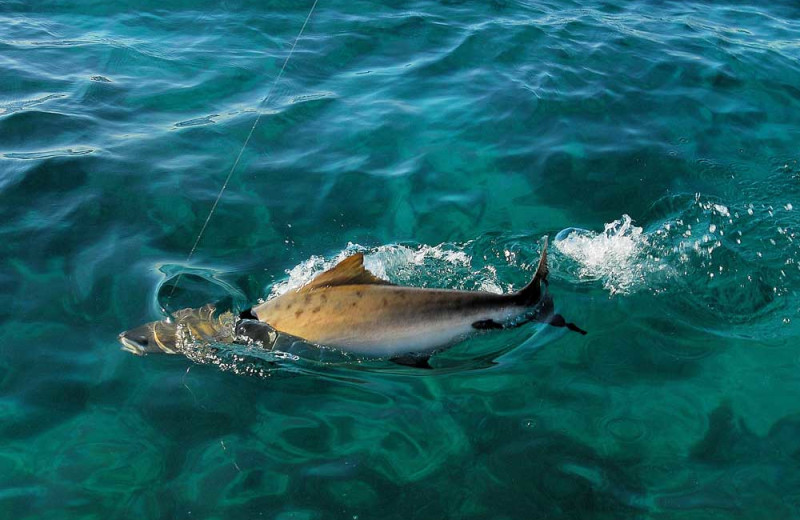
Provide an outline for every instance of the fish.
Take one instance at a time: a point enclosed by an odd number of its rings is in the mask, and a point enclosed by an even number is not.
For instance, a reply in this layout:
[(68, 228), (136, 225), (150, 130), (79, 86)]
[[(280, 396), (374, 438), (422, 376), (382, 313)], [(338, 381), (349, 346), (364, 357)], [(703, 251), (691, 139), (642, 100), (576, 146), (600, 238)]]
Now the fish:
[(235, 317), (230, 311), (215, 317), (212, 304), (196, 310), (186, 309), (175, 313), (175, 319), (153, 322), (120, 334), (119, 339), (124, 349), (136, 354), (159, 352), (174, 353), (178, 351), (181, 339), (186, 337), (228, 343), (249, 339), (271, 345), (277, 335), (290, 336), (315, 345), (335, 348), (361, 356), (390, 359), (401, 364), (425, 367), (431, 355), (482, 331), (515, 327), (531, 321), (539, 321), (583, 334), (587, 332), (553, 312), (553, 302), (548, 292), (547, 237), (533, 278), (525, 287), (513, 293), (501, 294), (479, 291), (422, 288), (397, 285), (377, 277), (365, 268), (363, 253), (353, 254), (301, 287), (254, 306)]
[(171, 318), (148, 323), (122, 333), (119, 337), (122, 349), (136, 355), (141, 355), (157, 353), (176, 354), (180, 353), (182, 340), (196, 340), (216, 343), (229, 344), (235, 342), (237, 319), (235, 315), (229, 311), (216, 315), (216, 307), (212, 304), (207, 304), (202, 307), (195, 309), (189, 308), (176, 311)]

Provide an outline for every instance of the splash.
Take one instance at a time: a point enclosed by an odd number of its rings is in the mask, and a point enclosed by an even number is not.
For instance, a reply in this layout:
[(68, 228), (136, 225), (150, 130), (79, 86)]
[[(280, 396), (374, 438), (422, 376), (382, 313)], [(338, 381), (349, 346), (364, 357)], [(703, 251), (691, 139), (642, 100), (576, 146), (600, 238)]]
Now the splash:
[(791, 203), (773, 205), (761, 203), (732, 204), (698, 195), (682, 194), (663, 198), (655, 203), (643, 219), (647, 223), (640, 227), (627, 215), (604, 226), (603, 232), (568, 228), (557, 234), (551, 270), (560, 277), (588, 284), (599, 284), (612, 295), (626, 295), (638, 292), (670, 296), (666, 299), (651, 300), (654, 305), (664, 304), (663, 313), (697, 327), (723, 335), (760, 336), (778, 335), (800, 311), (797, 301), (797, 289), (800, 276), (800, 249), (797, 230), (800, 225)]
[(612, 294), (628, 294), (648, 284), (647, 274), (664, 268), (660, 258), (655, 258), (650, 253), (650, 241), (642, 228), (634, 225), (630, 216), (624, 214), (621, 218), (605, 225), (603, 231), (599, 233), (570, 227), (556, 235), (555, 244), (557, 250), (571, 260), (577, 268), (574, 275), (581, 280), (602, 281), (603, 287)]
[[(364, 253), (365, 257), (364, 262), (365, 268), (378, 277), (400, 284), (411, 284), (425, 287), (434, 279), (447, 282), (455, 274), (461, 277), (470, 277), (472, 257), (461, 246), (441, 244), (437, 246), (422, 245), (418, 246), (398, 245), (384, 245), (371, 249), (358, 244), (349, 243), (345, 249), (332, 257), (312, 256), (286, 272), (289, 278), (275, 284), (271, 289), (269, 298), (276, 297), (288, 291), (302, 287), (319, 274), (331, 268), (347, 257), (359, 252)], [(499, 285), (489, 283), (489, 287), (494, 287), (496, 292), (502, 291)]]

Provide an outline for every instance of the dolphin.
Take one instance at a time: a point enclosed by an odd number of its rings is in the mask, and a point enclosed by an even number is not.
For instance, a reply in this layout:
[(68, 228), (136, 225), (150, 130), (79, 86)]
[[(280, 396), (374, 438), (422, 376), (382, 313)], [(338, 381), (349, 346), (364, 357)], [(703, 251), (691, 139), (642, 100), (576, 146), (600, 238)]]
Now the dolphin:
[(236, 319), (230, 311), (215, 317), (213, 306), (208, 305), (200, 309), (186, 309), (175, 313), (175, 319), (149, 323), (121, 334), (119, 338), (125, 350), (138, 354), (157, 352), (173, 353), (179, 351), (181, 339), (186, 337), (230, 343), (249, 338), (272, 345), (278, 333), (295, 337), (308, 343), (336, 348), (362, 356), (389, 358), (403, 364), (425, 367), (431, 354), (454, 344), (479, 331), (515, 327), (534, 320), (586, 334), (583, 330), (553, 312), (552, 299), (547, 292), (547, 238), (545, 238), (542, 254), (532, 281), (520, 290), (509, 294), (399, 286), (377, 277), (364, 268), (362, 253), (356, 253), (319, 275), (306, 285), (245, 310)]

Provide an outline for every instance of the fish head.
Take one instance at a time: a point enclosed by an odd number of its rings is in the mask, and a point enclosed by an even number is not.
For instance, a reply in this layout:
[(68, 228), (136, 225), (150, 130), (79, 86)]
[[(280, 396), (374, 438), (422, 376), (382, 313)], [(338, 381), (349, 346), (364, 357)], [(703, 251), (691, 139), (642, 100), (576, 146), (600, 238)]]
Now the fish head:
[(200, 308), (189, 308), (175, 311), (169, 319), (147, 323), (122, 333), (118, 337), (123, 349), (137, 355), (142, 355), (152, 353), (161, 353), (174, 354), (179, 353), (187, 340), (193, 340), (228, 343), (232, 340), (234, 317), (231, 312), (225, 312), (217, 316), (213, 305), (208, 304)]
[(148, 323), (121, 333), (118, 338), (121, 344), (123, 349), (136, 355), (143, 355), (151, 353), (167, 353), (171, 354), (177, 352), (177, 338), (178, 324), (167, 320), (161, 320)]

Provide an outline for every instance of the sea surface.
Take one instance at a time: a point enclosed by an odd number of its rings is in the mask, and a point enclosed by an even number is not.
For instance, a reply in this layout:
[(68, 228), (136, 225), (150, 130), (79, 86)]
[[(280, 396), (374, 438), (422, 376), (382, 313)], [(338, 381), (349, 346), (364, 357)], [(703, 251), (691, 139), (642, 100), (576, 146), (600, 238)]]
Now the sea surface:
[[(0, 5), (0, 456), (0, 519), (299, 519), (796, 519), (800, 517), (800, 12), (797, 2), (612, 0), (347, 2), (319, 0), (300, 38), (312, 1), (181, 0), (1, 0)], [(557, 311), (589, 332), (586, 336), (538, 324), (480, 334), (432, 357), (433, 371), (335, 355), (286, 355), (253, 347), (197, 345), (180, 355), (135, 356), (120, 349), (117, 334), (178, 309), (210, 302), (237, 311), (297, 286), (351, 252), (364, 251), (368, 268), (395, 284), (506, 292), (522, 288), (532, 275), (546, 235), (550, 237), (551, 291)], [(191, 258), (187, 260), (229, 172), (229, 181)], [(235, 170), (231, 170), (256, 119), (260, 118)]]

